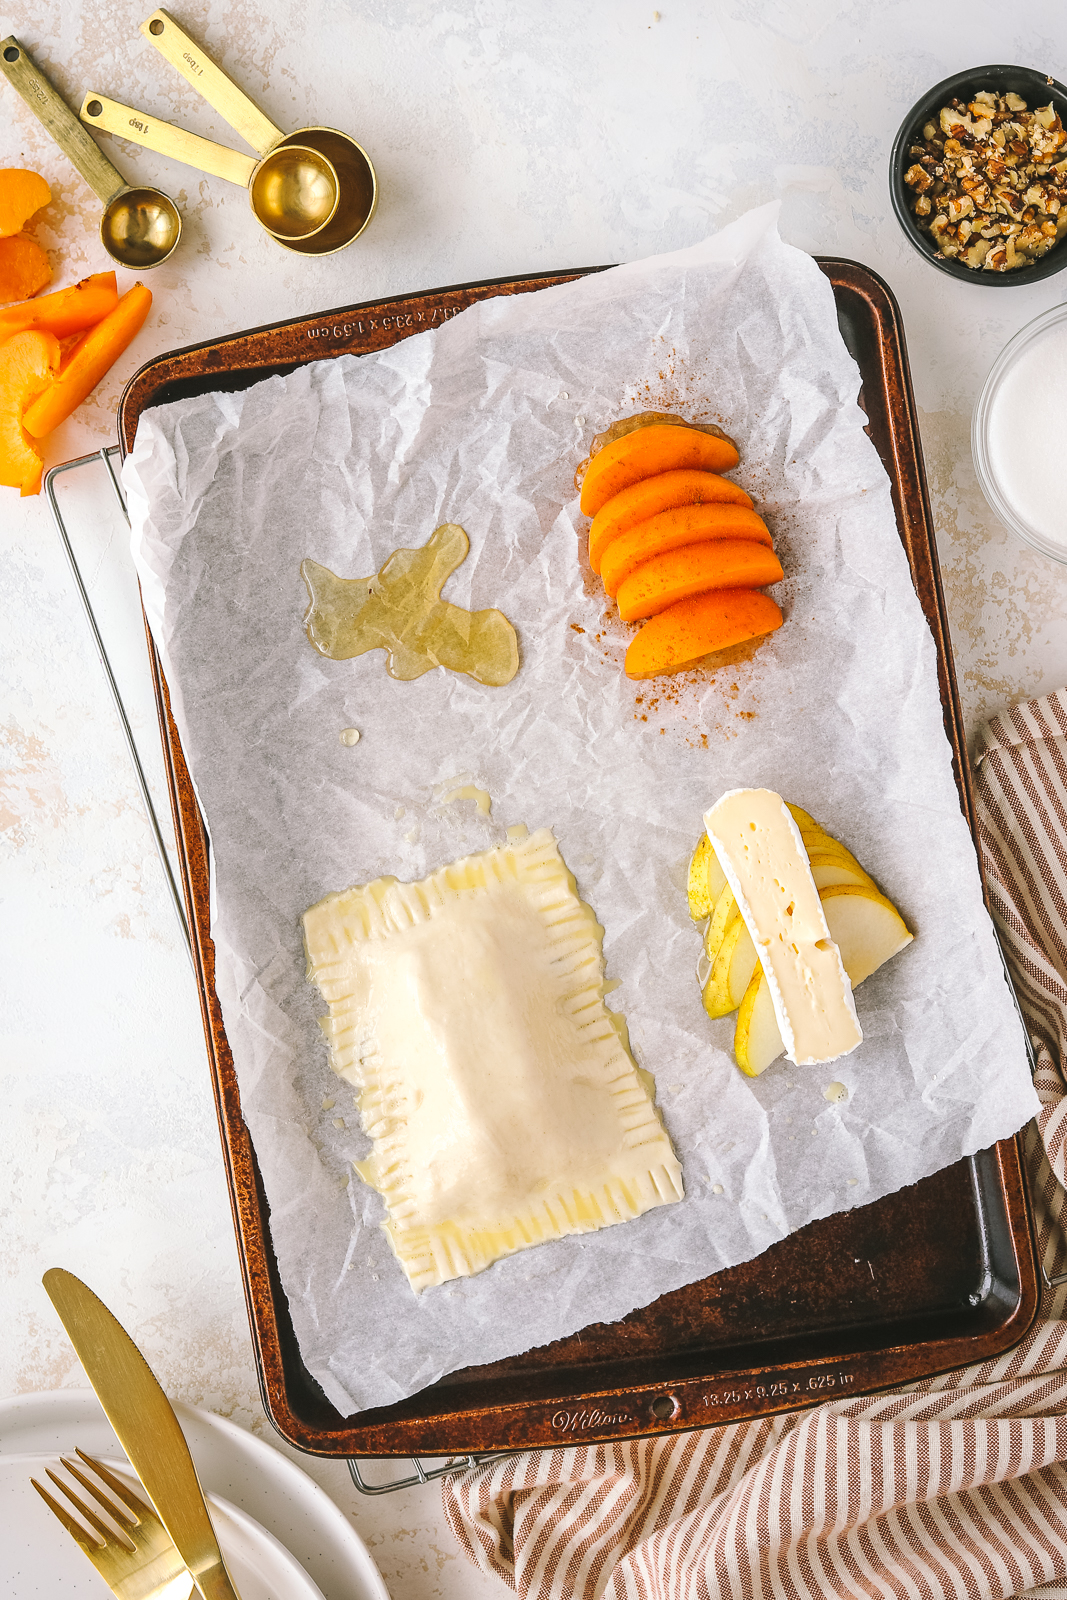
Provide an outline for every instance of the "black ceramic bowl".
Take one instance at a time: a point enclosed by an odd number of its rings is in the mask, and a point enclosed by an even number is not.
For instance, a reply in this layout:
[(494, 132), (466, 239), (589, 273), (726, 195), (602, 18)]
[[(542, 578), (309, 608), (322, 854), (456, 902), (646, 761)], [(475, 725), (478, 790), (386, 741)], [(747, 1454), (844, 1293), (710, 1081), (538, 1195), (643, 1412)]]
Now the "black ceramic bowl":
[(911, 162), (907, 154), (910, 144), (922, 141), (922, 129), (929, 120), (937, 123), (940, 109), (955, 97), (967, 101), (983, 89), (1002, 94), (1012, 91), (1025, 99), (1029, 111), (1052, 102), (1067, 126), (1067, 87), (1041, 72), (1019, 66), (989, 65), (958, 73), (940, 82), (912, 107), (894, 139), (890, 165), (890, 190), (894, 213), (912, 245), (933, 267), (957, 279), (987, 287), (1026, 285), (1053, 275), (1067, 265), (1067, 238), (1060, 240), (1053, 249), (1030, 266), (1007, 272), (994, 272), (971, 268), (953, 258), (941, 257), (930, 233), (919, 226), (910, 205), (912, 193), (902, 179)]

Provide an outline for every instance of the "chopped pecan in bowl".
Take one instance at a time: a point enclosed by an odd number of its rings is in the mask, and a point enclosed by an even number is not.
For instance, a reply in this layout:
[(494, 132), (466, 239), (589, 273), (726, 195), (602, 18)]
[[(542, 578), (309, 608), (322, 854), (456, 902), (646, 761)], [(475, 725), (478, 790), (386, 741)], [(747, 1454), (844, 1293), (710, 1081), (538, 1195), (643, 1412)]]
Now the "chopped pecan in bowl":
[(1051, 250), (1067, 231), (1067, 134), (1052, 102), (1031, 112), (1021, 95), (980, 90), (968, 102), (954, 98), (941, 108), (938, 121), (928, 120), (908, 148), (903, 182), (912, 193), (911, 207), (918, 225), (929, 231), (941, 256), (975, 269), (1004, 273), (1027, 267)]

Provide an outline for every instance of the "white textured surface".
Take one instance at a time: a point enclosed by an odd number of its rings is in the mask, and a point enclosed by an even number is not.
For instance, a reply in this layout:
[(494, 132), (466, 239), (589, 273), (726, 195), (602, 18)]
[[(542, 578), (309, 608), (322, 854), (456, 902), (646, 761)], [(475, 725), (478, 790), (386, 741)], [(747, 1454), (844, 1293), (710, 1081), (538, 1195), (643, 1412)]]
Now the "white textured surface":
[[(907, 0), (875, 10), (838, 2), (679, 4), (602, 0), (571, 9), (537, 0), (460, 0), (446, 9), (414, 0), (312, 3), (194, 0), (180, 17), (283, 126), (322, 121), (352, 130), (376, 160), (384, 198), (370, 230), (351, 250), (316, 264), (286, 256), (257, 229), (242, 192), (102, 138), (126, 175), (165, 187), (185, 210), (181, 250), (149, 279), (157, 300), (149, 324), (96, 394), (49, 442), (49, 465), (113, 441), (113, 406), (128, 376), (155, 352), (253, 325), (386, 294), (467, 280), (625, 259), (688, 244), (757, 203), (783, 195), (782, 235), (807, 250), (857, 258), (886, 277), (904, 311), (963, 700), (970, 728), (995, 708), (1067, 681), (1067, 571), (1020, 546), (989, 514), (969, 462), (969, 409), (998, 350), (1027, 320), (1067, 297), (1067, 277), (1006, 290), (958, 284), (927, 267), (908, 246), (890, 211), (885, 166), (898, 121), (919, 94), (946, 74), (989, 60), (1062, 70), (1062, 8), (1037, 0), (1018, 25), (1001, 5)], [(120, 740), (46, 507), (0, 490), (0, 824), (3, 1120), (0, 1142), (4, 1348), (0, 1356), (0, 1394), (83, 1382), (38, 1281), (49, 1264), (82, 1272), (128, 1325), (173, 1394), (262, 1426), (193, 990)], [(231, 136), (136, 31), (149, 6), (25, 0), (0, 13), (0, 34), (15, 33), (74, 102), (92, 87), (217, 139)], [(430, 1490), (368, 1503), (347, 1490), (343, 1468), (312, 1462), (309, 1469), (352, 1511), (398, 1599), (502, 1592), (463, 1563)], [(52, 256), (57, 288), (109, 265), (96, 236), (97, 203), (6, 84), (0, 82), (0, 164), (36, 166), (57, 196), (32, 230)]]

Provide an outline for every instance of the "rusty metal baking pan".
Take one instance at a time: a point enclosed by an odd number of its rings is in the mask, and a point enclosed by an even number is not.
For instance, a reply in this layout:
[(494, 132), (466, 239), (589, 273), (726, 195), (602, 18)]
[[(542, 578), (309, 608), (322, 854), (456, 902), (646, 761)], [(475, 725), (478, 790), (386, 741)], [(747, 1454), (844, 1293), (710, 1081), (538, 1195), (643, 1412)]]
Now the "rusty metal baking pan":
[[(661, 1298), (616, 1324), (591, 1326), (570, 1338), (493, 1365), (455, 1372), (401, 1403), (344, 1418), (330, 1405), (300, 1358), (269, 1235), (269, 1211), (247, 1129), (215, 988), (209, 910), (207, 842), (155, 651), (151, 651), (209, 1057), (253, 1337), (266, 1411), (282, 1435), (300, 1449), (333, 1457), (427, 1457), (672, 1432), (812, 1405), (826, 1398), (898, 1385), (1000, 1354), (1022, 1339), (1037, 1313), (1039, 1290), (1018, 1139), (1011, 1139), (874, 1204), (812, 1223), (750, 1261)], [(940, 691), (962, 811), (975, 832), (970, 775), (899, 310), (885, 283), (858, 263), (825, 259), (818, 262), (833, 286), (843, 338), (860, 367), (869, 432), (890, 477), (899, 533), (937, 648)], [(139, 371), (125, 390), (119, 413), (120, 444), (128, 452), (144, 408), (212, 390), (237, 390), (315, 359), (378, 350), (445, 320), (480, 299), (548, 287), (583, 275), (572, 272), (455, 287), (372, 303), (241, 333), (158, 357)]]

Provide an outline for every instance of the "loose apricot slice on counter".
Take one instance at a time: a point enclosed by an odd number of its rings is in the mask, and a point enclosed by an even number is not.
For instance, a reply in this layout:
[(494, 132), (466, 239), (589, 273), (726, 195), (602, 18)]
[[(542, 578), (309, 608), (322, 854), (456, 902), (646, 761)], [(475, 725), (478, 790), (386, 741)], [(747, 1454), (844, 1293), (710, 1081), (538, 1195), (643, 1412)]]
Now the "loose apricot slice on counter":
[(31, 216), (51, 201), (51, 190), (45, 179), (35, 172), (24, 169), (0, 169), (0, 238), (18, 234)]
[(34, 240), (21, 235), (0, 238), (0, 304), (25, 300), (34, 295), (51, 280), (51, 268), (46, 254)]
[(0, 341), (28, 327), (52, 332), (61, 340), (75, 333), (81, 333), (98, 322), (114, 308), (118, 300), (115, 271), (93, 274), (76, 285), (0, 311)]
[(679, 469), (721, 473), (738, 465), (739, 453), (731, 440), (686, 427), (660, 424), (640, 428), (606, 446), (591, 460), (582, 485), (580, 507), (583, 514), (594, 517), (611, 498), (643, 479)]
[(647, 478), (614, 495), (596, 514), (589, 532), (589, 559), (594, 570), (600, 572), (603, 554), (611, 542), (635, 526), (664, 511), (692, 505), (721, 502), (752, 508), (751, 498), (740, 486), (717, 474), (698, 470), (678, 469)]
[(120, 298), (112, 311), (86, 333), (69, 354), (61, 372), (26, 411), (24, 422), (26, 432), (40, 438), (53, 430), (84, 400), (127, 347), (144, 323), (152, 303), (152, 293), (139, 281)]
[(782, 611), (772, 599), (755, 589), (711, 590), (671, 606), (646, 622), (631, 642), (625, 657), (625, 672), (631, 679), (643, 679), (678, 671), (697, 663), (704, 656), (770, 633), (782, 626)]
[(722, 539), (693, 544), (669, 551), (641, 564), (624, 579), (618, 590), (617, 601), (620, 616), (627, 621), (649, 617), (682, 600), (706, 590), (720, 590), (734, 588), (759, 588), (780, 581), (784, 571), (774, 551), (750, 539)]
[(616, 595), (623, 581), (642, 564), (652, 558), (683, 546), (723, 539), (745, 539), (769, 548), (773, 545), (770, 532), (756, 512), (746, 507), (729, 504), (709, 504), (681, 508), (661, 513), (634, 527), (611, 543), (603, 555), (601, 574), (606, 592), (611, 596)]
[(37, 493), (40, 488), (43, 465), (43, 458), (24, 429), (22, 420), (25, 411), (35, 398), (50, 387), (60, 362), (60, 346), (54, 334), (32, 330), (18, 333), (0, 346), (0, 484), (19, 488), (23, 496)]

